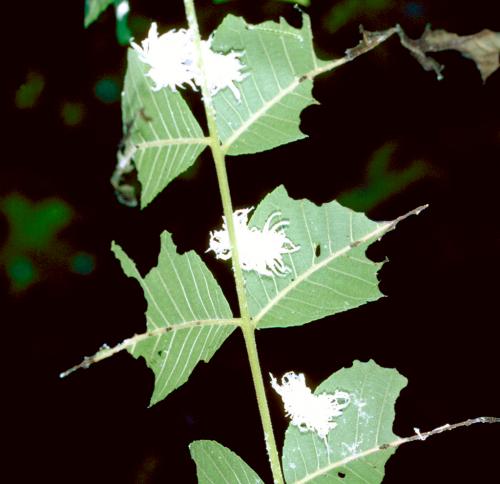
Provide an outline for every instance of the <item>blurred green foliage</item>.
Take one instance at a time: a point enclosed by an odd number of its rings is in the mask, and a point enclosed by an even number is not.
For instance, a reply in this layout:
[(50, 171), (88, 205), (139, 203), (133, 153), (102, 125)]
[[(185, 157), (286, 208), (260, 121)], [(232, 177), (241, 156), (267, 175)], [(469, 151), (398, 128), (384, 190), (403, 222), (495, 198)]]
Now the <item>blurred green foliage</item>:
[(302, 5), (300, 6), (306, 7), (310, 6), (311, 2), (311, 0), (277, 0), (279, 1), (288, 3), (292, 3), (298, 5)]
[(84, 13), (84, 25), (86, 29), (91, 23), (97, 20), (101, 13), (107, 9), (109, 5), (113, 4), (114, 0), (85, 0)]
[(45, 79), (40, 73), (34, 72), (30, 72), (27, 76), (26, 80), (17, 90), (15, 96), (15, 105), (20, 109), (26, 109), (34, 107), (38, 100), (45, 86)]
[(6, 273), (10, 281), (11, 288), (14, 292), (23, 290), (38, 281), (49, 276), (53, 269), (65, 264), (73, 251), (63, 242), (57, 239), (58, 234), (69, 225), (73, 218), (73, 211), (69, 205), (62, 200), (55, 198), (32, 202), (22, 195), (17, 193), (12, 193), (0, 199), (0, 210), (7, 222), (7, 235), (0, 249), (0, 265)]
[(6, 272), (11, 282), (11, 286), (14, 291), (22, 291), (38, 280), (38, 272), (35, 268), (32, 261), (27, 256), (15, 256), (6, 262)]
[(72, 217), (72, 211), (68, 204), (61, 200), (57, 199), (48, 199), (37, 202), (32, 202), (20, 194), (14, 193), (0, 200), (0, 209), (7, 218), (9, 225), (9, 240), (15, 247), (21, 250), (34, 248), (39, 249), (44, 249), (49, 245), (56, 233), (66, 226), (70, 221)]
[(394, 170), (390, 168), (390, 163), (397, 146), (395, 143), (386, 143), (373, 153), (372, 157), (368, 164), (364, 181), (361, 185), (339, 195), (338, 200), (341, 204), (345, 205), (357, 211), (368, 211), (386, 200), (392, 196), (402, 191), (411, 184), (421, 179), (430, 173), (430, 168), (425, 162), (418, 160), (414, 161), (404, 169)]
[(116, 27), (116, 35), (119, 45), (127, 46), (132, 38), (132, 34), (129, 28), (128, 21), (129, 12), (130, 8), (129, 7), (128, 0), (115, 0)]
[(103, 78), (95, 83), (94, 90), (95, 96), (101, 101), (107, 104), (119, 101), (121, 92), (119, 84), (117, 81), (111, 78)]
[(127, 45), (132, 37), (132, 35), (128, 25), (129, 8), (129, 4), (128, 0), (85, 0), (84, 13), (84, 24), (85, 28), (89, 27), (92, 23), (96, 21), (99, 17), (110, 5), (114, 5), (116, 20), (116, 36), (120, 45)]
[(61, 108), (60, 114), (65, 125), (70, 126), (75, 126), (79, 125), (82, 121), (85, 115), (85, 111), (83, 103), (78, 102), (64, 102)]
[(352, 20), (362, 15), (369, 15), (384, 9), (389, 8), (392, 4), (394, 0), (342, 0), (335, 3), (325, 15), (324, 22), (325, 29), (329, 32), (332, 33), (343, 27)]
[[(279, 1), (287, 3), (292, 3), (298, 5), (300, 5), (306, 7), (310, 6), (311, 2), (311, 0), (276, 0), (274, 1)], [(222, 4), (231, 2), (233, 0), (212, 0), (212, 3), (216, 4)]]
[(71, 270), (76, 273), (82, 275), (87, 275), (93, 272), (95, 266), (95, 262), (94, 257), (90, 254), (83, 252), (78, 252), (72, 257), (71, 262)]

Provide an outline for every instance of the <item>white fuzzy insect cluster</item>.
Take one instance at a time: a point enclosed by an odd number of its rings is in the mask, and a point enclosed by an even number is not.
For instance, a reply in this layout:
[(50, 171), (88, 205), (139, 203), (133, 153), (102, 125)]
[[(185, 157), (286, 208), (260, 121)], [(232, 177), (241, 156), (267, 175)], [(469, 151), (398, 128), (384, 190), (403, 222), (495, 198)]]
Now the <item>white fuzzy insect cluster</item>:
[(291, 424), (297, 426), (301, 432), (311, 431), (317, 433), (319, 437), (326, 441), (327, 434), (338, 425), (333, 419), (342, 415), (343, 410), (350, 404), (350, 396), (347, 392), (336, 390), (333, 395), (325, 393), (316, 395), (306, 386), (304, 374), (296, 374), (293, 372), (287, 372), (281, 379), (280, 385), (271, 373), (271, 384), (274, 389), (282, 398), (287, 416), (291, 418)]
[[(233, 82), (241, 82), (247, 77), (247, 73), (240, 72), (244, 67), (239, 58), (242, 56), (243, 52), (236, 52), (232, 51), (226, 54), (216, 53), (211, 48), (213, 38), (211, 37), (206, 41), (202, 41), (202, 54), (205, 60), (204, 63), (207, 79), (207, 85), (211, 96), (215, 95), (220, 91), (226, 88), (229, 88), (237, 100), (241, 101), (241, 93)], [(199, 75), (195, 75), (195, 81), (200, 87), (202, 81)]]
[[(253, 270), (263, 275), (270, 276), (284, 276), (290, 272), (290, 268), (284, 262), (283, 255), (298, 251), (301, 247), (295, 245), (286, 235), (284, 228), (289, 225), (288, 221), (282, 220), (272, 225), (272, 220), (280, 216), (281, 212), (275, 212), (269, 216), (261, 231), (255, 227), (248, 227), (248, 215), (253, 207), (245, 209), (237, 210), (233, 215), (240, 264), (243, 269), (249, 271)], [(222, 229), (210, 232), (210, 238), (208, 251), (213, 251), (217, 259), (228, 260), (232, 257), (228, 230), (225, 216), (224, 216)]]
[[(148, 74), (155, 84), (153, 91), (168, 87), (175, 92), (178, 87), (184, 88), (186, 84), (195, 90), (202, 84), (202, 74), (196, 64), (195, 47), (192, 32), (186, 29), (172, 30), (158, 36), (157, 23), (152, 23), (148, 33), (148, 37), (142, 41), (140, 46), (132, 41), (131, 47), (138, 52), (140, 60), (150, 66)], [(201, 46), (207, 85), (211, 96), (228, 87), (239, 102), (241, 98), (240, 92), (234, 83), (243, 81), (247, 74), (240, 72), (244, 67), (240, 60), (241, 52), (230, 52), (226, 54), (215, 52), (211, 49), (212, 41), (211, 37), (206, 41), (201, 41)]]

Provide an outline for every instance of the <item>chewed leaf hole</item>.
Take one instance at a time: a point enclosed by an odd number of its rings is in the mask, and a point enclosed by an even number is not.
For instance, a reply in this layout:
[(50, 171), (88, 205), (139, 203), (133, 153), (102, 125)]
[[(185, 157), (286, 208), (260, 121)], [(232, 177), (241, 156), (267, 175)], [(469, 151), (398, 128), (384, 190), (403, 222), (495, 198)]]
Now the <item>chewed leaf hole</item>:
[(315, 249), (315, 255), (316, 257), (320, 257), (321, 253), (321, 246), (318, 242), (318, 244), (316, 244)]
[(342, 472), (338, 472), (338, 474), (337, 474), (339, 478), (344, 479), (346, 476), (346, 474)]

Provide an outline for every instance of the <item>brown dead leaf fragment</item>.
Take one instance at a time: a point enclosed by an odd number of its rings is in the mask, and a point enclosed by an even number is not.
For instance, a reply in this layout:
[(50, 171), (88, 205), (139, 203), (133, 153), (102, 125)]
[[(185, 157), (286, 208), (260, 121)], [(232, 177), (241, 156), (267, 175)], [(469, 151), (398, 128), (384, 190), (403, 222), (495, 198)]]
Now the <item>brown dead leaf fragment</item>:
[(436, 60), (425, 55), (429, 52), (435, 52), (447, 50), (455, 50), (459, 52), (464, 56), (474, 61), (481, 75), (483, 82), (500, 67), (500, 33), (485, 29), (475, 34), (462, 36), (442, 30), (432, 30), (428, 27), (421, 37), (415, 40), (408, 38), (402, 30), (398, 31), (402, 45), (408, 48), (426, 70), (434, 70), (438, 76), (438, 80), (442, 78), (441, 72), (443, 68)]

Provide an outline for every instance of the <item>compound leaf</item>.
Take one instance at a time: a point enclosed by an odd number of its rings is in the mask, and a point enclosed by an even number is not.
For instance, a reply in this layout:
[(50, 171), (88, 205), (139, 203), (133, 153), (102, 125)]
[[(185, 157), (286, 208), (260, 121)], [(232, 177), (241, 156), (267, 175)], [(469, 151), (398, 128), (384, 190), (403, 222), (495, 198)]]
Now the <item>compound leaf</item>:
[(152, 405), (163, 399), (174, 390), (186, 382), (199, 360), (208, 361), (231, 333), (235, 327), (230, 308), (217, 282), (197, 254), (192, 251), (181, 255), (177, 253), (170, 234), (165, 231), (161, 236), (161, 248), (157, 266), (151, 269), (145, 277), (140, 274), (134, 263), (118, 245), (113, 243), (112, 248), (126, 275), (137, 279), (143, 289), (147, 304), (146, 318), (148, 331), (156, 334), (161, 327), (166, 329), (158, 334), (139, 341), (127, 349), (135, 358), (142, 356), (155, 375), (154, 391), (150, 403)]
[(131, 48), (128, 54), (128, 63), (122, 105), (123, 122), (125, 134), (129, 136), (128, 143), (135, 147), (133, 156), (142, 188), (141, 201), (142, 209), (151, 202), (170, 182), (194, 163), (207, 144), (200, 127), (180, 93), (167, 88), (152, 92), (152, 82), (146, 75), (149, 67), (139, 59), (138, 54)]
[(295, 426), (290, 425), (286, 432), (283, 453), (283, 469), (287, 483), (306, 483), (316, 484), (323, 483), (356, 484), (360, 483), (377, 484), (383, 480), (385, 463), (396, 449), (388, 445), (398, 438), (391, 430), (395, 414), (394, 405), (399, 393), (407, 385), (407, 380), (394, 369), (382, 368), (371, 360), (365, 363), (354, 360), (352, 367), (339, 370), (318, 386), (313, 393), (317, 395), (323, 393), (334, 394), (336, 389), (350, 393), (351, 402), (341, 416), (336, 419), (337, 425), (326, 437), (326, 442), (310, 431), (302, 432)]
[(312, 73), (326, 63), (317, 58), (313, 50), (312, 37), (309, 17), (304, 13), (302, 29), (291, 27), (282, 17), (279, 23), (269, 21), (256, 25), (247, 24), (242, 18), (228, 15), (214, 33), (212, 48), (216, 51), (227, 52), (232, 50), (242, 52), (241, 61), (246, 67), (247, 77), (238, 86), (241, 93), (241, 102), (237, 101), (229, 89), (222, 90), (214, 98), (214, 104), (217, 114), (217, 124), (223, 148), (230, 155), (250, 154), (267, 150), (306, 137), (299, 129), (301, 110), (316, 102), (312, 96)]
[(240, 457), (230, 450), (215, 441), (205, 440), (198, 440), (189, 445), (192, 458), (196, 462), (198, 481), (199, 484), (228, 483), (240, 484), (264, 484), (260, 478)]
[(283, 277), (262, 275), (254, 271), (245, 272), (246, 284), (250, 312), (258, 328), (298, 326), (328, 316), (357, 307), (383, 296), (378, 287), (377, 272), (382, 264), (373, 262), (364, 254), (369, 245), (395, 226), (401, 219), (413, 213), (418, 213), (420, 208), (393, 221), (377, 222), (371, 220), (363, 214), (342, 206), (335, 201), (318, 206), (307, 200), (294, 200), (289, 197), (284, 187), (280, 186), (264, 198), (257, 208), (249, 224), (261, 229), (270, 215), (275, 212), (281, 212), (279, 219), (290, 221), (285, 233), (293, 243), (300, 246), (300, 250), (283, 256), (283, 260), (290, 269), (290, 273)]

